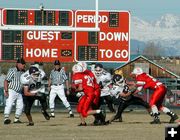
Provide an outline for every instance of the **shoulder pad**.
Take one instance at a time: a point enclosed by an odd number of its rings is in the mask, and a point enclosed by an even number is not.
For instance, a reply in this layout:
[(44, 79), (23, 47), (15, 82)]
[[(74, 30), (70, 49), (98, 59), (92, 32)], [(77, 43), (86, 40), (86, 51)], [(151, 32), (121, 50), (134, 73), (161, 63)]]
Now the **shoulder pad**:
[(28, 84), (31, 78), (30, 74), (29, 76), (29, 71), (27, 71), (21, 75), (20, 80), (20, 81), (23, 85)]

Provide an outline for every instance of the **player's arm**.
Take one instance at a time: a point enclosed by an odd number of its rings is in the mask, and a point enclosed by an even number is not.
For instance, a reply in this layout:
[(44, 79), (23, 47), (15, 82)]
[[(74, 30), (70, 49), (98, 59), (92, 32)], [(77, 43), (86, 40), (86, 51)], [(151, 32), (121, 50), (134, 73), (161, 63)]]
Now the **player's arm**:
[(8, 95), (8, 82), (5, 78), (4, 83), (4, 96), (7, 97), (8, 97), (9, 93)]
[(9, 82), (13, 79), (14, 75), (14, 70), (10, 69), (8, 72), (8, 73), (5, 80), (4, 81), (4, 96), (7, 97), (9, 96), (8, 90), (8, 86)]
[(39, 91), (38, 90), (34, 91), (29, 91), (29, 87), (26, 85), (25, 84), (23, 89), (24, 91), (24, 95), (27, 96), (36, 96)]
[(123, 97), (127, 97), (131, 95), (133, 93), (129, 92), (127, 93), (123, 92), (119, 95)]
[(48, 80), (48, 91), (52, 90), (51, 89), (51, 85), (52, 81), (50, 77)]
[(67, 80), (65, 82), (67, 91), (66, 92), (68, 96), (70, 94), (69, 87), (69, 81)]
[(38, 94), (39, 90), (36, 90), (30, 91), (28, 86), (24, 86), (24, 95), (27, 96), (36, 96)]
[(125, 85), (123, 90), (121, 94), (120, 95), (120, 96), (125, 97), (127, 97), (131, 95), (132, 93), (131, 91), (130, 93), (129, 87), (126, 85)]

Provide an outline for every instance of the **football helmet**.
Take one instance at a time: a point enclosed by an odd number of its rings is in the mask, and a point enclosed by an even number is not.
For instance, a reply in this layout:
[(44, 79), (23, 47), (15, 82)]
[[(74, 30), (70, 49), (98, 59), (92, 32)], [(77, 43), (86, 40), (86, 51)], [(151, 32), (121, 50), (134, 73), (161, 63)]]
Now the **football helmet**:
[(115, 74), (113, 77), (113, 83), (119, 86), (124, 86), (125, 84), (125, 80), (123, 76), (118, 74)]
[(139, 75), (143, 73), (143, 72), (142, 68), (138, 67), (135, 67), (131, 74)]
[(40, 72), (38, 68), (34, 66), (33, 66), (29, 68), (29, 73), (31, 76), (33, 80), (38, 81), (40, 74)]
[(97, 76), (101, 76), (103, 72), (104, 68), (103, 70), (103, 65), (99, 63), (97, 63), (94, 68), (95, 68), (95, 75)]
[(77, 64), (75, 64), (72, 68), (73, 73), (83, 72), (83, 69), (81, 65)]
[(87, 63), (85, 62), (78, 62), (77, 64), (81, 66), (83, 69), (84, 72), (87, 68)]

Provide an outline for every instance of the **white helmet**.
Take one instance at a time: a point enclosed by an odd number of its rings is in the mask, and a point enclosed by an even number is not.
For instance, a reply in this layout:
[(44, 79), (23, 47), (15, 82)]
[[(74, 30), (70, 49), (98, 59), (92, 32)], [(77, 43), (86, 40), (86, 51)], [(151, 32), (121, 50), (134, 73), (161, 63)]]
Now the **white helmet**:
[(75, 64), (72, 68), (73, 73), (83, 72), (83, 69), (81, 65), (77, 64)]
[(84, 72), (87, 68), (87, 63), (85, 62), (78, 62), (77, 64), (81, 66), (83, 69)]
[(143, 73), (143, 72), (142, 68), (138, 67), (135, 67), (131, 74), (139, 75)]
[(95, 75), (97, 76), (101, 76), (103, 74), (104, 68), (103, 70), (103, 65), (99, 63), (98, 62), (95, 66)]
[(33, 80), (38, 81), (40, 77), (40, 72), (38, 68), (34, 66), (31, 66), (29, 69), (29, 73), (31, 76)]

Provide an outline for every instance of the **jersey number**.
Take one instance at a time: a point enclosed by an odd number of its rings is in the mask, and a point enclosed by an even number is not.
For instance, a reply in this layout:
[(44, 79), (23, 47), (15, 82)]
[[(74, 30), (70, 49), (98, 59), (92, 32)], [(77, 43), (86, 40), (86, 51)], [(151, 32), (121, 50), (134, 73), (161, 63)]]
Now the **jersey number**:
[(87, 85), (89, 86), (93, 86), (91, 87), (95, 86), (93, 84), (93, 79), (89, 76), (85, 76), (86, 81), (87, 79)]
[(30, 90), (33, 89), (39, 89), (41, 86), (41, 82), (37, 82), (36, 84), (34, 83), (30, 85)]

